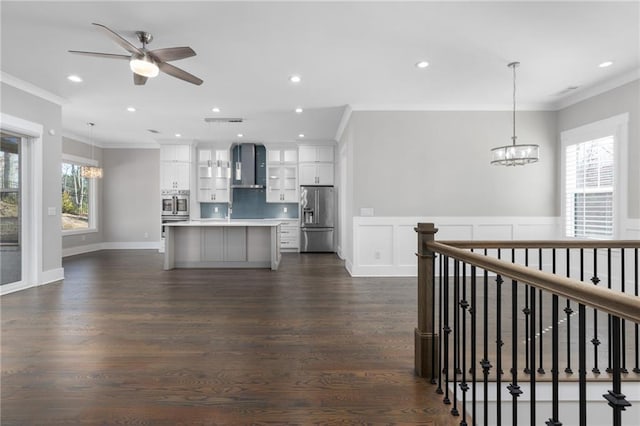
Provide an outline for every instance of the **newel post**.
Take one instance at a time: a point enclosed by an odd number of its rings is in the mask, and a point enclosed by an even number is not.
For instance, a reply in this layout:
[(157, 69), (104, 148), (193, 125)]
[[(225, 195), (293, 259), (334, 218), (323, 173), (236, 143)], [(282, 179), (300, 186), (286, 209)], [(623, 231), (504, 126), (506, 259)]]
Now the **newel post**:
[(434, 299), (433, 265), (434, 253), (427, 248), (427, 242), (434, 241), (434, 237), (438, 230), (433, 223), (419, 223), (415, 229), (418, 235), (418, 249), (417, 253), (418, 261), (417, 297), (418, 307), (418, 324), (415, 330), (415, 372), (418, 377), (433, 377), (437, 375), (434, 367), (437, 368), (439, 351), (438, 344), (438, 334), (434, 332), (433, 314), (434, 304)]

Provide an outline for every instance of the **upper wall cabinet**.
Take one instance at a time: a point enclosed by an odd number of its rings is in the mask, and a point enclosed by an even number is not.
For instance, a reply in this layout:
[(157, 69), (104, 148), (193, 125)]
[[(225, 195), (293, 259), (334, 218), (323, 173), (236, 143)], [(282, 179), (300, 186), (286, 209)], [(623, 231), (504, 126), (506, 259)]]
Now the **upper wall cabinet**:
[(191, 162), (191, 146), (187, 145), (162, 145), (160, 149), (160, 154), (161, 162), (160, 166), (161, 180), (161, 189), (190, 190)]
[(334, 185), (334, 150), (333, 146), (319, 145), (303, 145), (299, 147), (299, 185)]
[(297, 149), (293, 148), (275, 148), (267, 147), (267, 163), (272, 164), (296, 164), (298, 161), (298, 154)]
[(298, 202), (298, 193), (297, 164), (298, 154), (297, 149), (286, 147), (267, 147), (267, 177), (266, 202), (271, 203), (276, 203), (281, 202), (294, 203)]
[(197, 169), (198, 187), (197, 200), (200, 202), (229, 202), (230, 198), (230, 151), (229, 147), (214, 148), (198, 149), (198, 160)]
[(300, 163), (307, 162), (321, 162), (334, 163), (334, 150), (333, 146), (319, 145), (314, 146), (312, 145), (303, 145), (299, 147), (299, 153), (298, 160)]
[(161, 148), (160, 155), (161, 161), (180, 162), (191, 162), (191, 147), (188, 145), (162, 145)]

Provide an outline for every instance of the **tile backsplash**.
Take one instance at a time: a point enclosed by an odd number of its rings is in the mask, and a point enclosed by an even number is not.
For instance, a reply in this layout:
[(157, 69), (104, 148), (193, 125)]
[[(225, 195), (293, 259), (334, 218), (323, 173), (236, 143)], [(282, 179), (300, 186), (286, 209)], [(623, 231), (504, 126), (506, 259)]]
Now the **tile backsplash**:
[[(265, 189), (235, 188), (233, 190), (232, 219), (250, 219), (273, 218), (298, 218), (298, 203), (267, 203), (266, 198)], [(225, 218), (227, 214), (228, 203), (200, 203), (201, 218)], [(214, 212), (217, 206), (219, 212)]]

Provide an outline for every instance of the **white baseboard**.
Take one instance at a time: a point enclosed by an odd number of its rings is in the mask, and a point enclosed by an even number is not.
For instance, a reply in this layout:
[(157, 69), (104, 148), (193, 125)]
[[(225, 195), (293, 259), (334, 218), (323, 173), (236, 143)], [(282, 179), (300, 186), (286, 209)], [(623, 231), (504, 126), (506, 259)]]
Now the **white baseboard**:
[(7, 284), (0, 287), (0, 296), (23, 290), (30, 288), (48, 284), (60, 281), (64, 279), (64, 268), (50, 269), (52, 270), (43, 271), (41, 275), (40, 282), (31, 282), (31, 283), (22, 281), (17, 283)]
[(67, 248), (62, 250), (62, 258), (66, 257), (81, 254), (102, 250), (127, 249), (151, 249), (158, 250), (161, 246), (161, 241), (147, 242), (110, 242), (91, 244)]

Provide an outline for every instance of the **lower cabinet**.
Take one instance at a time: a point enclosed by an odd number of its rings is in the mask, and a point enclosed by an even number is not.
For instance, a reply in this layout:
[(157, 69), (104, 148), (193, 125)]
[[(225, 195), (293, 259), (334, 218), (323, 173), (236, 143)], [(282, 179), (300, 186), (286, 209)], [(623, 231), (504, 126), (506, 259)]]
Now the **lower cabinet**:
[(247, 261), (247, 229), (244, 227), (237, 227), (219, 228), (204, 228), (201, 242), (202, 246), (202, 261)]
[(297, 250), (299, 247), (299, 225), (298, 220), (293, 220), (291, 221), (285, 221), (281, 222), (280, 229), (280, 245), (281, 249), (286, 249)]

